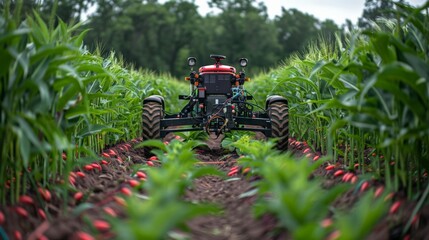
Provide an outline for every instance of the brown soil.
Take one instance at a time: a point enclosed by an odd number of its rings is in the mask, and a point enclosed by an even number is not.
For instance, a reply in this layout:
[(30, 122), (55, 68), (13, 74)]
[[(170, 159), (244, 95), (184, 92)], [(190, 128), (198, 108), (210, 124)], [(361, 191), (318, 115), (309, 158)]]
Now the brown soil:
[[(108, 230), (97, 233), (88, 223), (98, 219), (105, 219), (106, 212), (111, 212), (121, 218), (126, 216), (120, 200), (125, 197), (122, 188), (130, 188), (129, 179), (140, 180), (137, 176), (132, 176), (132, 166), (137, 163), (145, 163), (149, 160), (144, 157), (142, 150), (134, 150), (131, 146), (141, 140), (134, 140), (128, 143), (120, 143), (102, 152), (111, 154), (109, 158), (103, 157), (109, 164), (100, 164), (101, 169), (83, 170), (84, 177), (76, 176), (72, 182), (77, 190), (85, 194), (79, 202), (75, 200), (72, 193), (67, 197), (56, 195), (54, 189), (50, 189), (52, 196), (46, 207), (42, 208), (44, 200), (34, 191), (27, 194), (35, 200), (34, 204), (19, 203), (13, 206), (0, 206), (0, 210), (5, 216), (5, 221), (0, 226), (0, 239), (78, 239), (78, 232), (82, 231), (95, 233), (96, 239), (109, 239), (114, 238), (114, 234)], [(206, 202), (218, 204), (223, 210), (223, 215), (205, 216), (195, 218), (187, 223), (190, 231), (182, 234), (192, 239), (290, 239), (287, 230), (279, 228), (275, 216), (265, 215), (259, 218), (255, 218), (252, 212), (252, 207), (255, 202), (255, 197), (240, 197), (240, 195), (252, 189), (252, 183), (258, 177), (239, 174), (227, 181), (218, 177), (208, 176), (197, 179), (194, 183), (194, 187), (186, 192), (185, 199), (194, 202)], [(386, 204), (399, 200), (403, 200), (400, 211), (395, 214), (390, 214), (383, 218), (370, 235), (368, 239), (402, 239), (401, 232), (415, 205), (416, 201), (406, 201), (402, 194), (397, 193)], [(239, 156), (234, 153), (225, 152), (219, 148), (220, 139), (207, 141), (210, 149), (197, 149), (198, 157), (203, 164), (215, 165), (220, 169), (227, 172), (232, 167), (237, 165), (236, 161)], [(408, 235), (409, 239), (429, 239), (429, 228), (428, 224), (429, 216), (429, 209), (426, 205), (420, 212), (417, 219)], [(335, 206), (347, 209), (352, 207), (361, 194), (357, 182), (356, 187), (337, 199)], [(321, 184), (327, 188), (341, 182), (341, 178), (333, 177), (333, 170), (325, 170), (325, 163), (313, 174), (323, 179)], [(289, 149), (299, 156), (306, 156), (312, 159), (321, 153), (308, 152), (306, 143), (292, 141)], [(374, 188), (382, 184), (372, 180), (369, 185)], [(27, 215), (19, 214), (21, 208), (26, 209)], [(48, 219), (44, 221), (41, 211), (47, 214)], [(342, 169), (341, 164), (337, 164), (336, 169)], [(155, 167), (160, 167), (158, 162), (154, 161)]]

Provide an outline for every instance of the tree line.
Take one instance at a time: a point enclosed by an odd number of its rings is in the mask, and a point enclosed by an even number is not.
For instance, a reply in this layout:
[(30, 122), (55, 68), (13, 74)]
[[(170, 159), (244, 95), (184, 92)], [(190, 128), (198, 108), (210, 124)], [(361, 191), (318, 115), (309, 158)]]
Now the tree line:
[[(271, 19), (268, 15), (266, 6), (256, 0), (209, 0), (209, 7), (220, 10), (220, 13), (203, 16), (197, 11), (199, 7), (191, 0), (162, 1), (152, 0), (40, 0), (30, 1), (7, 0), (1, 3), (2, 8), (7, 7), (15, 8), (19, 7), (24, 11), (30, 13), (33, 9), (42, 12), (42, 16), (47, 17), (55, 15), (64, 22), (79, 21), (86, 18), (85, 28), (91, 28), (84, 41), (91, 50), (99, 49), (106, 54), (113, 50), (134, 66), (161, 72), (168, 72), (175, 76), (182, 76), (187, 73), (186, 58), (190, 56), (197, 57), (199, 64), (209, 64), (213, 61), (207, 57), (210, 53), (227, 55), (227, 63), (234, 64), (242, 57), (248, 58), (252, 73), (270, 68), (278, 64), (292, 54), (302, 51), (308, 43), (322, 36), (327, 41), (333, 41), (335, 32), (340, 35), (354, 27), (349, 19), (340, 27), (332, 20), (320, 20), (311, 15), (295, 9), (288, 9), (282, 8), (281, 14)], [(359, 27), (368, 27), (376, 17), (390, 14), (385, 10), (393, 7), (392, 0), (366, 0), (365, 9), (359, 22)]]

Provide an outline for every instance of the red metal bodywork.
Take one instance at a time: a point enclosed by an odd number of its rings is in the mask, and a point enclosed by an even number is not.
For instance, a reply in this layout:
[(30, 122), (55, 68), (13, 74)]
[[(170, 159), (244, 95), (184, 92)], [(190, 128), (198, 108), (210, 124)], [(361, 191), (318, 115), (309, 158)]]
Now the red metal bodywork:
[(210, 65), (204, 66), (199, 68), (199, 72), (202, 73), (227, 73), (234, 74), (236, 73), (236, 69), (235, 68), (231, 66), (218, 64), (219, 65), (215, 64), (214, 65)]

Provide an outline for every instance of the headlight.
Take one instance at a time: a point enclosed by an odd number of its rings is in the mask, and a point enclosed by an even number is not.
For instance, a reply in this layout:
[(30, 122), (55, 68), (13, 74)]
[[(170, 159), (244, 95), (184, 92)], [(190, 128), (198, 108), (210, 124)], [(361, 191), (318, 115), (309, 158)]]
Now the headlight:
[(196, 58), (194, 57), (190, 57), (186, 60), (188, 61), (188, 65), (192, 67), (193, 66), (196, 64)]
[(242, 67), (246, 67), (247, 66), (248, 60), (245, 58), (241, 58), (239, 62), (240, 62), (240, 66)]

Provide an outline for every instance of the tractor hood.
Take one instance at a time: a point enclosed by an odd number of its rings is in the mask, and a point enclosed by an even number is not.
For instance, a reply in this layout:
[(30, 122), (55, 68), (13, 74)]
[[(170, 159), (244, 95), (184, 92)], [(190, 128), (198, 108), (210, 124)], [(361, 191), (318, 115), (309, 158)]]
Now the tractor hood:
[(204, 66), (199, 68), (199, 72), (202, 73), (231, 73), (235, 74), (236, 73), (236, 69), (234, 67), (226, 65), (218, 64), (212, 64), (214, 65), (210, 65)]

